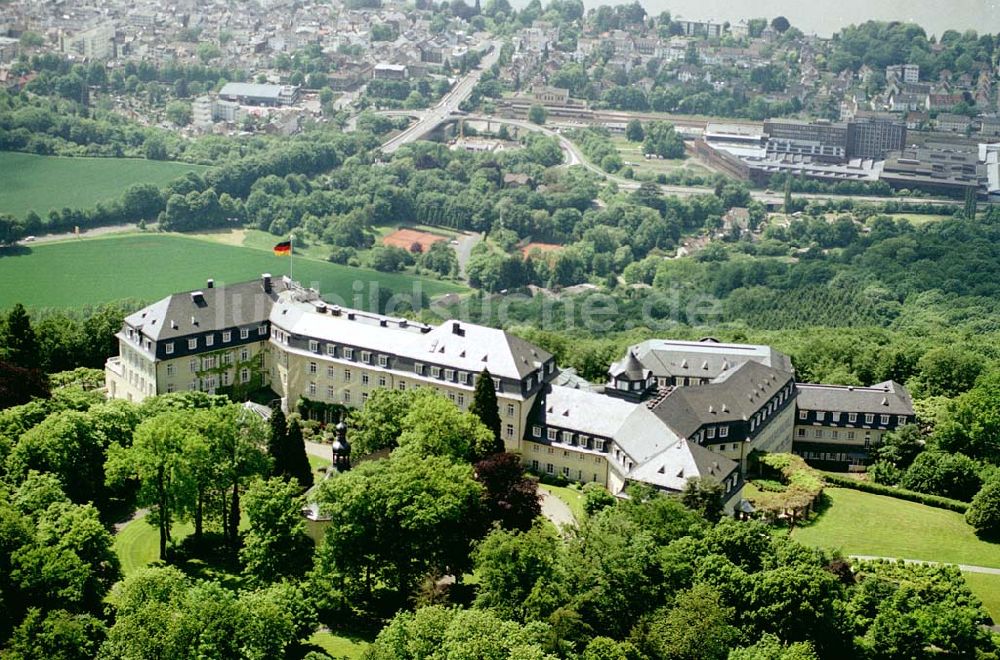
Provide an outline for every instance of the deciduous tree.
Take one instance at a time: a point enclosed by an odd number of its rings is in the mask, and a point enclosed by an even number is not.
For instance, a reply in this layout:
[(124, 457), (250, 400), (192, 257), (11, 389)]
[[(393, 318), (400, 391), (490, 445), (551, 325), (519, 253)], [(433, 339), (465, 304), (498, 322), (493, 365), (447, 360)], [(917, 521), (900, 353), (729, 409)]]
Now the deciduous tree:
[(305, 572), (311, 557), (312, 543), (306, 534), (302, 513), (303, 500), (300, 495), (301, 488), (295, 480), (287, 482), (276, 477), (266, 480), (259, 479), (252, 481), (242, 502), (249, 519), (250, 527), (240, 551), (240, 558), (245, 567), (245, 572), (259, 583), (270, 583), (286, 577), (301, 577)]

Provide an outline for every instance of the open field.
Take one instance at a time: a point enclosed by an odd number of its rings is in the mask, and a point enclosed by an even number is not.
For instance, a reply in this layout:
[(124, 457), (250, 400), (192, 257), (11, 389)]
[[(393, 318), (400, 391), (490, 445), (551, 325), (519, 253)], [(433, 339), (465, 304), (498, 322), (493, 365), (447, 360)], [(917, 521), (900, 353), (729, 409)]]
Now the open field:
[[(269, 271), (275, 278), (288, 274), (290, 258), (274, 256), (270, 251), (237, 247), (179, 235), (155, 234), (130, 234), (81, 240), (71, 240), (0, 252), (0, 310), (20, 301), (29, 307), (71, 308), (123, 299), (154, 300), (174, 292), (201, 288), (209, 277), (220, 283), (246, 281)], [(409, 294), (417, 283), (427, 297), (465, 290), (454, 284), (396, 273), (381, 273), (372, 270), (343, 266), (301, 256), (294, 259), (294, 277), (305, 284), (318, 287), (324, 296), (351, 306), (363, 305), (367, 310), (369, 293), (374, 288)]]
[(815, 521), (792, 531), (792, 538), (804, 544), (839, 549), (850, 555), (866, 555), (913, 559), (1000, 568), (1000, 544), (987, 543), (977, 538), (961, 514), (908, 501), (846, 489), (828, 487), (823, 492), (830, 500), (830, 506)]
[[(123, 574), (126, 578), (138, 569), (158, 560), (159, 554), (159, 531), (140, 517), (130, 522), (115, 536), (114, 545), (115, 553), (118, 555)], [(171, 533), (175, 541), (190, 535), (193, 531), (193, 525), (186, 523), (175, 523), (172, 528)]]
[(646, 159), (642, 149), (642, 142), (630, 142), (623, 137), (616, 136), (612, 138), (611, 142), (617, 149), (626, 167), (631, 167), (636, 174), (644, 172), (654, 174), (667, 173), (679, 169), (683, 169), (696, 174), (708, 174), (709, 170), (689, 156), (679, 159)]
[(128, 186), (138, 183), (150, 183), (160, 187), (189, 171), (202, 172), (208, 168), (202, 165), (138, 159), (94, 158), (71, 158), (0, 151), (0, 213), (9, 213), (21, 218), (31, 209), (44, 217), (51, 208), (92, 208), (97, 202), (117, 199)]

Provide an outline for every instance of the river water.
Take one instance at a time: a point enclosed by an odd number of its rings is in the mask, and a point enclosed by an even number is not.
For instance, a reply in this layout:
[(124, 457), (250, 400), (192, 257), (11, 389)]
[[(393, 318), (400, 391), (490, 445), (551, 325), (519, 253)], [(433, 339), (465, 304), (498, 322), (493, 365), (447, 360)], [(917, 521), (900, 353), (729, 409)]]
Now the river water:
[[(950, 28), (961, 31), (973, 29), (981, 33), (1000, 33), (1000, 0), (639, 0), (649, 14), (654, 15), (667, 10), (676, 18), (734, 23), (742, 19), (783, 15), (796, 27), (807, 33), (828, 37), (843, 27), (871, 20), (912, 22), (921, 25), (930, 34), (939, 35)], [(604, 4), (618, 4), (605, 0), (583, 0), (587, 10)], [(515, 7), (523, 6), (527, 0), (511, 0)]]

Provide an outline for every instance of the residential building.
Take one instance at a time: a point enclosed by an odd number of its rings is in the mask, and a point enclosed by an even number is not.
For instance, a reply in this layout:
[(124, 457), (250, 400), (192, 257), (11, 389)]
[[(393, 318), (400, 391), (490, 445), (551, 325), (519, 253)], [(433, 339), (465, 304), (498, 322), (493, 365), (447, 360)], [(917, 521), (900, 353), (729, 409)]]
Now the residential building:
[(967, 116), (948, 113), (941, 113), (936, 118), (935, 123), (937, 130), (947, 132), (953, 132), (964, 133), (971, 130), (972, 120)]
[(373, 78), (385, 80), (405, 80), (408, 76), (407, 67), (404, 65), (400, 65), (382, 62), (375, 65), (373, 69)]
[(871, 461), (871, 451), (883, 443), (885, 434), (916, 421), (910, 394), (898, 383), (888, 381), (868, 387), (860, 387), (799, 383), (793, 451), (818, 467), (829, 469), (860, 469)]
[(902, 64), (900, 65), (891, 65), (886, 67), (886, 80), (894, 79), (907, 83), (917, 83), (919, 80), (920, 66), (913, 64)]

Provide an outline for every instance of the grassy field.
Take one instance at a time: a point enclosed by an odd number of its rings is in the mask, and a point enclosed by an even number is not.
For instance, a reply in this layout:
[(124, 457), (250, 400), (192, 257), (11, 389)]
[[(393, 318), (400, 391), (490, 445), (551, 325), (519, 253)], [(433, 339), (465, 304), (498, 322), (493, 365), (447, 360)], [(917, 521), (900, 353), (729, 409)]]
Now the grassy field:
[(792, 537), (803, 544), (841, 549), (845, 554), (895, 557), (1000, 568), (1000, 545), (988, 543), (978, 539), (961, 514), (899, 499), (840, 488), (827, 488), (824, 492), (830, 500), (830, 506), (814, 522), (793, 530)]
[(347, 658), (353, 660), (361, 658), (364, 651), (369, 643), (362, 639), (339, 635), (323, 630), (315, 633), (307, 642), (318, 646), (335, 659)]
[[(30, 307), (71, 308), (123, 299), (154, 300), (174, 292), (201, 288), (209, 277), (220, 283), (246, 281), (268, 271), (276, 278), (289, 273), (289, 258), (274, 256), (269, 249), (251, 249), (172, 234), (131, 234), (79, 240), (73, 239), (0, 253), (0, 310), (20, 301)], [(367, 306), (368, 294), (374, 287), (409, 294), (416, 283), (428, 297), (465, 290), (453, 284), (396, 273), (390, 274), (338, 265), (300, 256), (294, 261), (294, 277), (305, 284), (318, 287), (325, 297), (350, 306)]]
[(697, 174), (708, 174), (709, 170), (691, 158), (686, 156), (680, 159), (646, 159), (642, 149), (642, 142), (630, 142), (623, 137), (613, 137), (611, 143), (617, 148), (622, 160), (638, 174), (644, 172), (654, 174), (667, 173), (681, 168)]
[(973, 573), (964, 573), (963, 576), (970, 589), (978, 596), (993, 619), (995, 623), (1000, 623), (1000, 575), (981, 574)]
[[(115, 537), (114, 548), (121, 564), (123, 575), (127, 577), (136, 570), (158, 560), (159, 556), (159, 533), (157, 529), (142, 519), (136, 519), (127, 524)], [(174, 540), (179, 540), (193, 533), (193, 526), (186, 523), (175, 523), (172, 528), (171, 533)]]
[(151, 183), (160, 187), (189, 171), (201, 172), (209, 168), (201, 165), (137, 159), (95, 158), (69, 158), (0, 151), (0, 211), (22, 217), (31, 209), (44, 217), (51, 208), (92, 208), (97, 202), (117, 199), (128, 186), (138, 183)]

